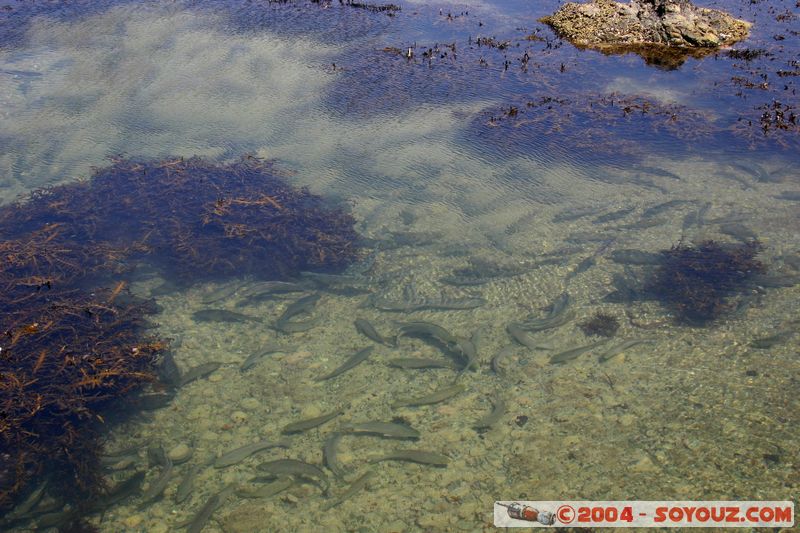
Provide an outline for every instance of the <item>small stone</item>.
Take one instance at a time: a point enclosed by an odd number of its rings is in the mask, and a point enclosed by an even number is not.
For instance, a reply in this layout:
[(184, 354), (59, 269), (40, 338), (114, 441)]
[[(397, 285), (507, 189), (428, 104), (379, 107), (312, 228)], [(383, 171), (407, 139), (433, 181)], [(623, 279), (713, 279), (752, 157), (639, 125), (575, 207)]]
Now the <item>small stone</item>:
[(632, 466), (630, 470), (637, 473), (650, 473), (657, 472), (659, 469), (647, 455), (644, 455)]
[(208, 376), (207, 380), (212, 383), (216, 383), (221, 382), (224, 378), (224, 377), (221, 373), (217, 372), (215, 372)]
[(424, 515), (417, 518), (417, 525), (424, 530), (436, 530), (445, 531), (447, 528), (448, 522), (444, 513), (433, 513)]
[(409, 526), (400, 520), (397, 520), (381, 525), (379, 529), (378, 528), (379, 533), (393, 533), (407, 531)]
[(143, 522), (143, 518), (140, 514), (136, 514), (128, 517), (124, 519), (123, 524), (128, 528), (136, 528)]
[(285, 362), (289, 365), (295, 365), (299, 363), (305, 359), (311, 357), (312, 353), (306, 350), (300, 350), (289, 355), (285, 357)]
[(254, 398), (244, 398), (240, 404), (242, 408), (248, 411), (252, 411), (256, 410), (261, 406), (261, 402)]
[(179, 444), (170, 449), (167, 454), (170, 460), (175, 464), (179, 464), (184, 462), (188, 460), (192, 455), (193, 450), (185, 443), (179, 443)]
[(231, 420), (235, 423), (240, 424), (244, 422), (248, 419), (248, 415), (245, 412), (241, 411), (234, 411), (231, 415)]
[(320, 416), (322, 413), (321, 409), (315, 405), (307, 405), (302, 411), (302, 416), (305, 417), (312, 418)]

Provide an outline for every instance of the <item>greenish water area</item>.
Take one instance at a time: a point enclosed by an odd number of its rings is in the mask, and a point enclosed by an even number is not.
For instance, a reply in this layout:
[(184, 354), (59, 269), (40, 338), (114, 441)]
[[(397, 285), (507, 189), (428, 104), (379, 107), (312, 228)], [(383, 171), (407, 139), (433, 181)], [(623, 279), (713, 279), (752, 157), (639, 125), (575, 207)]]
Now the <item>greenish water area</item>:
[[(174, 285), (152, 264), (133, 269), (129, 290), (158, 304), (151, 332), (171, 341), (171, 354), (184, 377), (171, 402), (111, 425), (103, 453), (129, 450), (105, 466), (110, 486), (143, 473), (142, 489), (86, 519), (101, 531), (161, 532), (174, 531), (490, 531), (495, 500), (790, 500), (800, 491), (800, 94), (800, 9), (794, 0), (737, 0), (699, 3), (753, 23), (749, 39), (700, 58), (650, 58), (577, 49), (537, 20), (558, 8), (558, 1), (404, 2), (379, 4), (189, 0), (174, 2), (13, 2), (0, 13), (0, 203), (9, 204), (41, 188), (85, 180), (116, 157), (145, 160), (198, 156), (225, 164), (247, 154), (272, 161), (289, 183), (349, 206), (363, 241), (363, 258), (335, 276), (291, 272), (292, 287), (267, 286), (248, 275)], [(714, 268), (746, 263), (757, 239), (760, 271), (725, 295), (712, 320), (695, 320), (668, 291), (682, 279), (664, 271), (698, 250), (721, 254)], [(13, 527), (23, 532), (59, 509), (57, 495), (47, 494), (48, 512)], [(170, 459), (168, 467), (148, 457), (148, 448), (161, 446)], [(399, 449), (417, 452), (386, 460)], [(721, 250), (701, 247), (712, 240)]]

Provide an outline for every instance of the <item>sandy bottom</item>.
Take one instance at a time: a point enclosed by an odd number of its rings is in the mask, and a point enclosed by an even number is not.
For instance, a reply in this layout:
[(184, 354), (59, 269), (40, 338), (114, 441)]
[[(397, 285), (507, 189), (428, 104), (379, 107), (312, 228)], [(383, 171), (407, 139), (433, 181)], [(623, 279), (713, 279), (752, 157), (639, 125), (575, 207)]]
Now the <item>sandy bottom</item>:
[[(330, 434), (348, 423), (401, 418), (422, 433), (418, 442), (366, 436), (343, 436), (337, 449), (348, 480), (331, 479), (330, 496), (307, 482), (267, 499), (243, 499), (232, 494), (213, 515), (205, 531), (490, 531), (493, 501), (511, 499), (749, 499), (780, 500), (798, 492), (800, 481), (794, 460), (800, 451), (800, 414), (796, 383), (800, 365), (795, 338), (766, 350), (749, 347), (752, 339), (772, 334), (798, 316), (798, 287), (770, 289), (744, 315), (701, 328), (676, 325), (657, 303), (613, 304), (601, 300), (610, 290), (611, 275), (624, 269), (602, 252), (593, 268), (567, 279), (578, 263), (598, 248), (607, 234), (616, 238), (610, 248), (665, 249), (679, 240), (683, 218), (693, 206), (680, 206), (659, 215), (657, 225), (639, 229), (619, 229), (639, 219), (642, 209), (667, 200), (659, 193), (640, 188), (602, 185), (584, 197), (520, 209), (499, 194), (488, 203), (508, 201), (508, 209), (487, 208), (485, 194), (463, 192), (460, 211), (450, 207), (457, 202), (427, 205), (357, 201), (355, 210), (367, 235), (383, 241), (366, 276), (372, 291), (391, 299), (402, 299), (404, 288), (412, 284), (421, 297), (481, 295), (488, 303), (474, 310), (400, 313), (375, 310), (366, 294), (347, 295), (324, 291), (314, 314), (322, 322), (308, 332), (286, 335), (268, 328), (295, 296), (241, 306), (237, 296), (206, 306), (201, 301), (223, 285), (199, 285), (186, 292), (156, 297), (165, 310), (158, 318), (160, 334), (176, 339), (175, 360), (183, 370), (213, 360), (224, 364), (218, 371), (181, 389), (171, 405), (116, 428), (109, 449), (118, 449), (159, 444), (168, 450), (184, 443), (194, 451), (191, 460), (178, 466), (161, 500), (140, 509), (135, 498), (105, 514), (99, 524), (104, 531), (170, 531), (194, 516), (214, 493), (251, 479), (262, 461), (293, 457), (322, 467), (322, 445)], [(706, 221), (739, 213), (766, 244), (762, 259), (777, 272), (791, 272), (778, 256), (798, 251), (795, 204), (771, 200), (786, 184), (753, 184), (754, 189), (732, 187), (730, 178), (709, 179), (705, 185), (656, 176), (653, 181), (671, 189), (669, 197), (712, 202)], [(393, 357), (448, 357), (439, 349), (417, 338), (403, 338), (397, 348), (378, 345), (354, 330), (353, 319), (366, 318), (385, 336), (396, 334), (398, 322), (421, 320), (436, 323), (465, 338), (477, 333), (480, 368), (458, 378), (466, 391), (440, 404), (416, 407), (391, 407), (398, 399), (421, 395), (452, 383), (458, 372), (446, 369), (402, 370), (386, 365)], [(514, 342), (506, 332), (506, 324), (537, 314), (565, 290), (574, 298), (575, 320), (534, 337), (552, 344), (553, 349), (532, 351), (518, 344), (503, 364), (504, 374), (496, 375), (489, 366), (490, 358)], [(475, 287), (451, 287), (438, 280), (475, 257), (516, 264), (571, 246), (582, 238), (581, 250), (561, 264), (544, 266)], [(549, 364), (551, 354), (595, 341), (577, 326), (599, 310), (616, 316), (622, 325), (609, 346), (627, 339), (652, 338), (602, 364), (597, 358), (603, 346), (562, 365)], [(278, 439), (284, 425), (339, 409), (345, 412), (332, 421), (291, 438), (290, 448), (264, 451), (224, 470), (208, 466), (219, 454), (262, 439)], [(444, 468), (404, 462), (367, 463), (369, 459), (399, 448), (415, 448), (446, 454), (452, 461)], [(604, 213), (626, 205), (640, 206), (624, 220), (603, 225), (591, 224), (594, 215), (554, 224), (552, 217), (586, 205)], [(195, 323), (191, 313), (209, 307), (233, 310), (263, 319), (263, 323)], [(369, 360), (336, 378), (320, 383), (314, 379), (336, 368), (352, 353), (371, 344), (376, 347)], [(328, 512), (320, 510), (369, 468), (376, 473), (370, 485)], [(244, 359), (272, 341), (289, 347), (243, 373), (238, 369)], [(493, 428), (480, 432), (472, 427), (501, 398), (508, 409)], [(192, 496), (178, 505), (172, 498), (183, 476), (200, 466)], [(686, 237), (732, 240), (709, 223)], [(677, 174), (712, 164), (695, 160), (670, 167)], [(146, 296), (162, 282), (156, 278), (137, 283), (135, 290)], [(465, 210), (474, 213), (469, 225), (458, 224)], [(387, 246), (398, 234), (405, 238), (404, 245)], [(160, 470), (152, 467), (146, 480), (155, 481)]]

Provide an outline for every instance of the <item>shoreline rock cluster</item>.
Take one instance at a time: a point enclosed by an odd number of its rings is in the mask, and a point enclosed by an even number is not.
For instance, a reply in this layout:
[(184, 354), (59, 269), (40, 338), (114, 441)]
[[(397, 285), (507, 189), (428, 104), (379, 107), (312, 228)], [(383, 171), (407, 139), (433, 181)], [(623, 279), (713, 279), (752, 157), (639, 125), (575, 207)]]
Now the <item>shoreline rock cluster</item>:
[(551, 16), (542, 18), (541, 22), (548, 24), (560, 35), (576, 45), (595, 48), (650, 45), (687, 48), (712, 48), (732, 44), (747, 37), (751, 23), (737, 19), (722, 11), (694, 6), (689, 0), (633, 0), (625, 5), (611, 0), (595, 0), (588, 3), (566, 3)]

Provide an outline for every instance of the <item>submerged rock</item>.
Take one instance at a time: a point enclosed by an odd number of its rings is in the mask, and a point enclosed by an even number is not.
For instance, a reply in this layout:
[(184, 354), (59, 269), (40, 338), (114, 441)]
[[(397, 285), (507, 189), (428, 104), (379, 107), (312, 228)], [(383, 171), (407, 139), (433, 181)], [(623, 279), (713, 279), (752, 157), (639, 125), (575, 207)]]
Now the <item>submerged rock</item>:
[(713, 48), (723, 45), (729, 45), (743, 39), (747, 36), (751, 23), (733, 18), (722, 11), (694, 6), (687, 0), (632, 0), (629, 4), (618, 3), (611, 0), (597, 0), (584, 4), (566, 3), (554, 14), (540, 20), (552, 27), (561, 36), (580, 46), (603, 49), (612, 48), (622, 51), (625, 46), (631, 46), (629, 51), (640, 52), (640, 46), (675, 47), (691, 49), (704, 48)]

